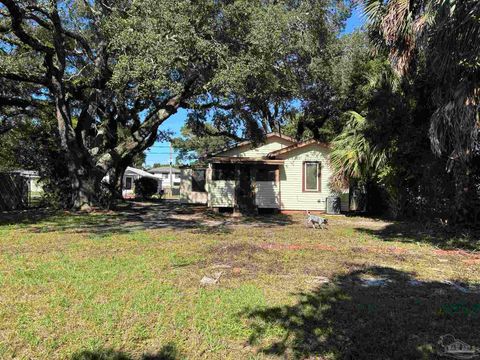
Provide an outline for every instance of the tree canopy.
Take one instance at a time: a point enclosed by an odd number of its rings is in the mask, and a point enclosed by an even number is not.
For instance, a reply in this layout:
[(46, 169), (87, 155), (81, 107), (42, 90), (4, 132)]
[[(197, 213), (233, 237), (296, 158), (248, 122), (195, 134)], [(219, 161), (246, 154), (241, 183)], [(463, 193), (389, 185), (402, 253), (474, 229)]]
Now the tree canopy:
[(108, 172), (116, 183), (128, 164), (157, 140), (159, 126), (180, 108), (190, 109), (197, 129), (202, 129), (207, 120), (211, 120), (219, 133), (236, 137), (262, 137), (262, 130), (276, 128), (302, 89), (314, 90), (322, 76), (329, 43), (334, 40), (348, 13), (348, 7), (342, 2), (318, 1), (217, 1), (165, 0), (111, 1), (86, 1), (72, 0), (58, 1), (0, 0), (0, 79), (2, 86), (0, 97), (1, 123), (4, 129), (26, 117), (40, 119), (39, 112), (46, 112), (56, 119), (60, 142), (70, 180), (71, 205), (76, 208), (89, 207), (95, 203), (102, 179)]

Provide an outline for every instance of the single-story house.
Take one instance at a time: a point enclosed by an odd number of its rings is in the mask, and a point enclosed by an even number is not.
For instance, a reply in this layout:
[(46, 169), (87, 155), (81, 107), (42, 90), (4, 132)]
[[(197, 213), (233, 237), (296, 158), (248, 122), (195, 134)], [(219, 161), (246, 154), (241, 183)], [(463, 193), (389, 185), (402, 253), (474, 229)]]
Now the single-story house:
[(203, 166), (191, 166), (182, 168), (180, 192), (180, 200), (185, 203), (205, 204), (214, 209), (231, 208), (240, 212), (254, 212), (264, 209), (274, 209), (282, 211), (326, 211), (327, 197), (334, 195), (340, 195), (342, 211), (347, 211), (349, 206), (348, 188), (340, 194), (334, 193), (329, 185), (332, 171), (329, 159), (330, 149), (329, 145), (313, 140), (298, 142), (287, 136), (276, 133), (268, 133), (264, 143), (256, 145), (248, 140), (230, 148), (209, 156)]

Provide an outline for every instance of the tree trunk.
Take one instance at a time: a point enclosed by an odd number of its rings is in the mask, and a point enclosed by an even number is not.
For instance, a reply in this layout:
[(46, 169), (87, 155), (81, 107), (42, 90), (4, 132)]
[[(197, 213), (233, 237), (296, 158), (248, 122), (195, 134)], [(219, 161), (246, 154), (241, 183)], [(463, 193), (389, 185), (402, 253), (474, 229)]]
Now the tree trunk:
[[(111, 206), (111, 199), (121, 197), (122, 178), (126, 168), (131, 164), (134, 156), (155, 143), (159, 125), (177, 111), (180, 104), (180, 97), (174, 97), (166, 104), (165, 108), (158, 111), (155, 116), (143, 122), (141, 127), (128, 139), (120, 143), (104, 144), (104, 153), (93, 156), (83, 141), (82, 137), (77, 136), (72, 124), (70, 109), (63, 93), (61, 85), (58, 85), (56, 104), (57, 119), (62, 148), (65, 152), (67, 160), (67, 165), (71, 183), (71, 207), (76, 210), (90, 210), (96, 206)], [(112, 178), (110, 182), (110, 194), (102, 192), (101, 181), (110, 170)]]
[(122, 200), (123, 198), (123, 178), (126, 168), (127, 167), (123, 167), (114, 170), (115, 175), (114, 176), (114, 181), (112, 182), (113, 190), (113, 197), (116, 199)]
[(69, 108), (67, 103), (63, 97), (59, 96), (56, 100), (56, 113), (62, 148), (65, 152), (71, 188), (70, 201), (71, 206), (74, 210), (89, 211), (95, 206), (99, 205), (99, 201), (101, 196), (101, 190), (100, 185), (105, 173), (101, 168), (96, 166), (91, 156), (82, 144), (78, 143), (76, 135), (72, 125)]
[(97, 171), (87, 171), (83, 174), (77, 174), (72, 179), (72, 206), (74, 210), (89, 211), (94, 207), (100, 205), (102, 193), (100, 185), (103, 177), (103, 175)]
[(122, 200), (123, 198), (123, 177), (125, 172), (128, 165), (119, 164), (113, 169), (112, 170), (112, 175), (110, 183), (111, 188), (112, 198), (118, 200)]

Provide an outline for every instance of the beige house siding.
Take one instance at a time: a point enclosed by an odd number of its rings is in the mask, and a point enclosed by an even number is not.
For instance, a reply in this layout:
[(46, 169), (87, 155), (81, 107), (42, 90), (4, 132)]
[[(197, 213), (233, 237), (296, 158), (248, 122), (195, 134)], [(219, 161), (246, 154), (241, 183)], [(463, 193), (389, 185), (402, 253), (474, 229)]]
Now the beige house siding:
[(233, 179), (228, 181), (209, 181), (208, 192), (208, 203), (210, 207), (234, 207), (235, 182)]
[(275, 136), (267, 139), (265, 143), (254, 149), (251, 144), (234, 148), (218, 154), (215, 156), (247, 157), (258, 158), (265, 157), (269, 153), (273, 151), (279, 150), (293, 144), (292, 142), (286, 139)]
[[(291, 151), (282, 155), (281, 158), (285, 160), (284, 165), (280, 167), (281, 205), (281, 210), (307, 210), (326, 211), (326, 198), (333, 194), (329, 187), (329, 180), (332, 174), (328, 158), (329, 154), (329, 150), (316, 144), (311, 145)], [(320, 192), (303, 192), (303, 161), (319, 161), (321, 164), (321, 185)], [(342, 205), (342, 209), (347, 209), (348, 205), (343, 198)]]
[(180, 202), (187, 204), (207, 204), (208, 196), (207, 192), (192, 192), (192, 169), (182, 169), (180, 175), (181, 182), (180, 183)]
[[(326, 198), (333, 194), (329, 187), (329, 183), (332, 172), (329, 161), (329, 154), (330, 150), (316, 143), (313, 143), (307, 146), (292, 150), (278, 157), (286, 162), (279, 167), (279, 182), (264, 182), (259, 181), (255, 182), (256, 204), (259, 208), (278, 208), (282, 210), (303, 210), (326, 211)], [(210, 163), (206, 176), (206, 187), (207, 193), (191, 193), (191, 169), (182, 170), (181, 201), (189, 203), (207, 203), (209, 207), (235, 207), (235, 181), (212, 181), (212, 166)], [(281, 149), (292, 144), (289, 140), (278, 137), (272, 137), (267, 139), (266, 143), (253, 150), (250, 145), (231, 149), (215, 156), (264, 157), (270, 152)], [(321, 165), (321, 192), (304, 192), (302, 184), (303, 178), (303, 165), (304, 161), (319, 161)], [(342, 211), (348, 211), (348, 190), (341, 197), (341, 203)]]

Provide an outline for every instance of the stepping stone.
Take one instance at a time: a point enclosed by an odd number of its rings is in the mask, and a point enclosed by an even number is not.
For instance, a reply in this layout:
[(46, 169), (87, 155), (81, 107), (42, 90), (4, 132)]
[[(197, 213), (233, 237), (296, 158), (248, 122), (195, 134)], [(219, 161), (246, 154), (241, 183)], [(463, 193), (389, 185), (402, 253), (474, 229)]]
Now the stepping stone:
[(330, 279), (326, 277), (320, 276), (314, 276), (307, 282), (314, 284), (325, 284), (330, 282)]
[(459, 291), (463, 292), (464, 293), (480, 293), (480, 288), (477, 286), (468, 286), (466, 287), (454, 282), (448, 280), (441, 282), (452, 287)]
[(383, 278), (361, 278), (362, 286), (367, 287), (375, 287), (386, 286), (391, 280)]
[(408, 285), (413, 286), (415, 287), (424, 285), (425, 283), (425, 282), (413, 279), (414, 280), (410, 280), (406, 283), (408, 283)]
[(224, 272), (218, 272), (214, 274), (213, 277), (204, 276), (200, 281), (200, 284), (203, 286), (207, 286), (214, 285), (218, 283), (220, 278), (223, 273)]

